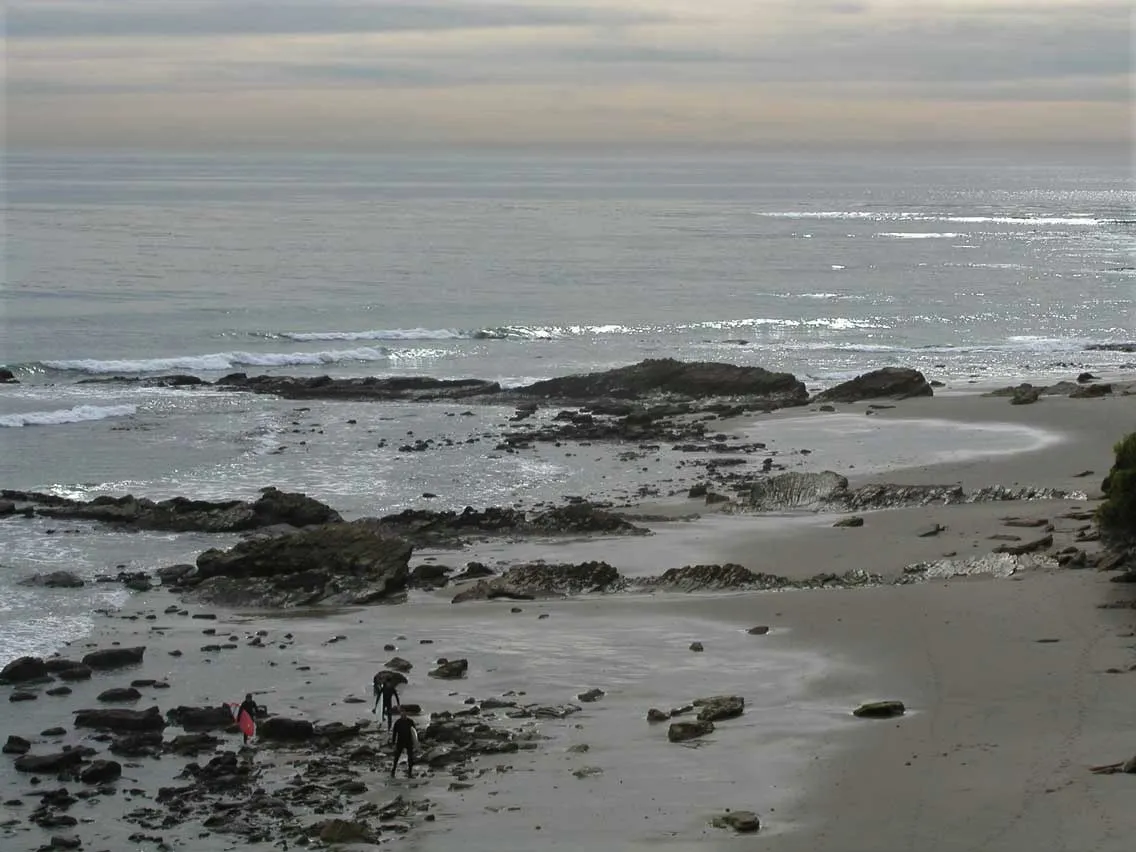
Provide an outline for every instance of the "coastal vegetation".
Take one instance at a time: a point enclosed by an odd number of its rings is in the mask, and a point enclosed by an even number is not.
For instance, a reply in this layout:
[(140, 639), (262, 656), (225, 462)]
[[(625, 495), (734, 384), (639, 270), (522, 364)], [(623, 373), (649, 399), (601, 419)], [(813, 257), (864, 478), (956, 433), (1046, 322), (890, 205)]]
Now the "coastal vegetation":
[(1098, 521), (1102, 538), (1115, 547), (1132, 548), (1136, 543), (1136, 431), (1129, 434), (1115, 445), (1115, 462), (1100, 486), (1107, 497), (1098, 510)]

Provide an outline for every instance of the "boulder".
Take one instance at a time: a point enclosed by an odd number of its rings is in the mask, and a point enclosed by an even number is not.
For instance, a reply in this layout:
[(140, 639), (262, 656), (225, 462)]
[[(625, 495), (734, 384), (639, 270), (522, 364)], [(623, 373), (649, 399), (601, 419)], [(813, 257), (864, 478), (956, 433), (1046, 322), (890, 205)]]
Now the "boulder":
[(852, 715), (862, 718), (891, 718), (903, 715), (905, 711), (905, 705), (901, 702), (894, 699), (863, 704), (854, 710)]
[(759, 480), (752, 485), (748, 498), (748, 508), (758, 511), (783, 511), (799, 509), (816, 509), (829, 502), (836, 496), (847, 491), (848, 479), (832, 471), (823, 471), (818, 473), (807, 473), (789, 472)]
[(744, 367), (722, 363), (700, 362), (683, 362), (672, 359), (649, 359), (633, 365), (590, 374), (549, 379), (509, 391), (514, 396), (553, 399), (567, 402), (596, 400), (601, 398), (630, 399), (658, 396), (670, 396), (695, 399), (724, 396), (762, 398), (772, 407), (802, 405), (808, 402), (808, 394), (804, 384), (788, 373), (775, 373), (759, 367)]
[(90, 666), (79, 663), (73, 663), (73, 664), (56, 672), (56, 676), (61, 680), (71, 682), (90, 679), (93, 672)]
[(858, 516), (851, 516), (840, 519), (832, 525), (837, 528), (852, 528), (863, 527), (865, 522), (863, 517)]
[(116, 709), (85, 709), (76, 711), (74, 723), (76, 728), (84, 727), (99, 730), (128, 732), (162, 730), (167, 725), (157, 706), (152, 706), (144, 710)]
[(884, 367), (859, 376), (820, 393), (813, 398), (812, 402), (839, 402), (848, 403), (865, 400), (886, 398), (893, 399), (933, 396), (933, 389), (921, 372), (910, 368)]
[(760, 827), (760, 821), (756, 814), (750, 811), (738, 810), (740, 811), (727, 811), (712, 818), (711, 822), (714, 827), (733, 830), (739, 833), (756, 833)]
[(672, 722), (668, 729), (668, 740), (673, 743), (678, 743), (687, 741), (707, 735), (713, 732), (715, 727), (712, 721), (694, 721)]
[(650, 708), (647, 713), (647, 720), (652, 723), (656, 723), (666, 721), (671, 718), (671, 714), (668, 712), (660, 710), (656, 708)]
[(22, 586), (50, 588), (79, 588), (85, 585), (84, 580), (73, 572), (60, 570), (44, 574), (37, 574), (20, 580), (18, 584)]
[(591, 688), (577, 695), (577, 699), (583, 702), (593, 702), (601, 698), (606, 694), (603, 690), (596, 688)]
[(468, 670), (468, 661), (465, 659), (439, 661), (439, 665), (427, 674), (432, 677), (442, 679), (459, 679), (465, 677)]
[(48, 668), (40, 657), (24, 656), (8, 662), (0, 672), (0, 684), (12, 684), (44, 679), (48, 676)]
[(223, 742), (218, 738), (207, 733), (190, 733), (176, 736), (166, 746), (170, 752), (183, 756), (194, 757), (204, 751), (212, 751)]
[(694, 706), (698, 709), (697, 720), (705, 722), (713, 722), (737, 717), (742, 715), (744, 711), (744, 698), (737, 696), (714, 696), (694, 701)]
[(998, 553), (1004, 553), (1012, 555), (1020, 555), (1034, 552), (1052, 547), (1053, 543), (1053, 537), (1050, 533), (1046, 535), (1017, 545), (1004, 544), (995, 548), (993, 552)]
[(243, 373), (234, 373), (217, 380), (215, 386), (263, 394), (271, 394), (287, 399), (380, 400), (403, 400), (414, 401), (453, 400), (501, 392), (499, 383), (475, 379), (442, 380), (423, 376), (371, 377), (334, 379), (328, 376), (305, 377), (264, 375), (250, 377)]
[(347, 523), (333, 523), (278, 537), (243, 541), (227, 551), (209, 549), (198, 557), (196, 574), (188, 580), (192, 599), (236, 606), (292, 607), (327, 603), (360, 605), (384, 600), (404, 591), (407, 585), (412, 547), (407, 541), (387, 535), (380, 524), (371, 519)]
[(1044, 389), (1033, 386), (1027, 383), (1022, 385), (1015, 389), (1010, 399), (1010, 405), (1024, 405), (1036, 403), (1039, 399)]
[(20, 755), (25, 754), (30, 751), (31, 743), (27, 740), (21, 737), (14, 735), (9, 735), (6, 742), (2, 748), (2, 753)]
[(145, 650), (144, 646), (137, 647), (118, 647), (98, 650), (87, 654), (82, 659), (83, 664), (94, 670), (107, 670), (142, 663)]
[(297, 742), (306, 741), (314, 738), (315, 732), (313, 724), (307, 720), (300, 720), (281, 717), (272, 717), (261, 722), (256, 730), (260, 739)]
[(106, 703), (125, 702), (137, 701), (142, 697), (141, 692), (137, 689), (133, 687), (119, 687), (106, 690), (98, 695), (96, 700)]
[(394, 657), (386, 663), (386, 668), (396, 672), (404, 674), (412, 670), (413, 666), (410, 662), (400, 657)]
[(216, 705), (207, 707), (179, 706), (167, 711), (166, 717), (170, 724), (177, 725), (188, 731), (205, 731), (217, 729), (226, 729), (234, 724), (234, 717), (230, 708), (224, 705)]
[(321, 842), (328, 844), (374, 844), (379, 842), (378, 836), (365, 822), (333, 818), (317, 825), (318, 837)]
[(87, 784), (102, 784), (116, 780), (122, 776), (122, 765), (115, 760), (95, 760), (80, 773), (80, 780)]
[(16, 770), (20, 772), (44, 774), (52, 774), (79, 764), (88, 756), (94, 753), (93, 749), (85, 748), (74, 748), (55, 753), (40, 755), (24, 754), (16, 759), (14, 765)]

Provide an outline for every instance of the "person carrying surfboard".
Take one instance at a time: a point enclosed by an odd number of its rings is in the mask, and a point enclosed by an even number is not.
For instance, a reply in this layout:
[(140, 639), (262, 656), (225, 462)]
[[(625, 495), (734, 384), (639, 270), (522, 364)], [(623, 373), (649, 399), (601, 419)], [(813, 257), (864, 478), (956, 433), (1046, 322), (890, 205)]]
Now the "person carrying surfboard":
[(405, 751), (407, 758), (407, 778), (413, 778), (414, 759), (418, 741), (417, 726), (409, 716), (405, 707), (399, 706), (399, 717), (393, 724), (391, 736), (395, 749), (394, 758), (390, 774), (393, 779), (401, 755)]
[(252, 693), (248, 693), (237, 709), (236, 718), (244, 739), (243, 741), (246, 746), (249, 740), (255, 733), (255, 720), (259, 710), (258, 706), (253, 699)]

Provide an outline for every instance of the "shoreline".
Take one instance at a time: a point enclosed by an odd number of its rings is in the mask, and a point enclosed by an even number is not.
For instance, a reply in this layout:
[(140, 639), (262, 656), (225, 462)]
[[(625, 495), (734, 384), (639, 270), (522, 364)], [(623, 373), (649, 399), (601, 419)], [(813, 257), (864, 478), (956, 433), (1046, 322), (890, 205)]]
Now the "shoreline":
[[(238, 699), (251, 679), (289, 674), (284, 660), (267, 668), (243, 643), (206, 664), (187, 646), (204, 629), (293, 633), (305, 650), (288, 664), (314, 668), (267, 698), (270, 710), (351, 723), (369, 708), (343, 702), (351, 694), (366, 700), (371, 670), (393, 654), (378, 650), (402, 629), (415, 659), (415, 686), (405, 694), (426, 708), (461, 709), (465, 695), (515, 691), (525, 677), (535, 681), (534, 700), (565, 703), (587, 687), (606, 687), (607, 696), (547, 728), (553, 738), (465, 791), (429, 785), (438, 821), (414, 828), (415, 849), (446, 850), (460, 838), (464, 849), (499, 848), (504, 839), (531, 849), (578, 848), (579, 842), (628, 851), (664, 842), (669, 849), (740, 848), (746, 843), (707, 825), (714, 809), (754, 809), (764, 823), (758, 837), (774, 852), (899, 850), (1127, 849), (1121, 817), (1133, 789), (1129, 777), (1092, 776), (1086, 766), (1128, 757), (1128, 715), (1136, 700), (1136, 673), (1104, 673), (1131, 663), (1131, 614), (1092, 606), (1117, 590), (1099, 573), (1046, 567), (1002, 579), (960, 578), (849, 590), (637, 595), (519, 603), (496, 601), (451, 605), (439, 595), (413, 594), (409, 604), (319, 615), (218, 613), (217, 624), (160, 615), (161, 589), (131, 600), (115, 620), (100, 619), (93, 636), (102, 644), (156, 636), (143, 671), (171, 678), (160, 706)], [(1012, 423), (1059, 431), (1066, 439), (1031, 451), (848, 474), (854, 482), (1016, 484), (1083, 489), (1088, 500), (966, 504), (864, 512), (864, 528), (834, 529), (841, 512), (799, 516), (773, 533), (781, 519), (717, 515), (695, 500), (662, 500), (659, 505), (707, 513), (649, 538), (498, 545), (503, 557), (530, 549), (567, 563), (592, 552), (625, 550), (658, 569), (684, 549), (704, 563), (737, 561), (754, 570), (807, 575), (877, 562), (893, 575), (909, 564), (954, 550), (960, 557), (992, 549), (991, 535), (1013, 533), (1000, 522), (1006, 516), (1054, 518), (1074, 507), (1090, 508), (1136, 397), (1077, 400), (1047, 397), (1034, 406), (1010, 406), (1005, 399), (954, 395), (905, 401), (874, 413), (883, 422), (926, 419), (928, 411), (946, 407), (956, 422)], [(653, 702), (676, 705), (705, 694), (733, 691), (746, 698), (747, 711), (693, 749), (665, 742), (665, 726), (649, 726), (642, 715)], [(428, 660), (464, 651), (477, 675), (454, 686), (419, 677)], [(856, 703), (887, 698), (907, 701), (909, 714), (884, 723), (850, 717)], [(491, 665), (489, 645), (474, 655), (468, 634), (502, 645), (528, 643), (533, 661), (506, 658)], [(588, 636), (612, 654), (640, 658), (638, 679), (589, 657)], [(79, 685), (70, 703), (94, 705), (95, 686), (120, 685), (130, 677), (119, 674)], [(825, 418), (833, 415), (792, 409), (748, 420), (757, 429), (787, 417)], [(0, 777), (5, 799), (28, 786), (5, 765)], [(366, 778), (368, 801), (389, 801), (395, 791)], [(581, 807), (603, 812), (585, 834), (572, 814)], [(229, 849), (230, 838), (194, 839), (184, 848)], [(415, 646), (414, 624), (426, 624), (437, 645)], [(914, 531), (932, 521), (947, 529), (924, 539)], [(692, 800), (690, 785), (662, 783), (673, 775), (710, 795)], [(1075, 524), (1056, 522), (1058, 540), (1076, 535)], [(806, 459), (810, 469), (824, 469), (823, 448)], [(754, 623), (772, 627), (764, 638), (744, 635)], [(592, 766), (604, 772), (574, 779), (569, 771)], [(185, 657), (168, 657), (174, 643), (187, 644)], [(495, 546), (461, 550), (461, 562)], [(642, 621), (641, 636), (632, 643), (626, 630)], [(38, 737), (34, 752), (60, 739)], [(624, 811), (603, 811), (622, 795)], [(5, 820), (30, 811), (4, 807)], [(691, 641), (705, 642), (703, 654), (688, 650)], [(100, 801), (100, 823), (114, 798)], [(586, 741), (588, 753), (566, 751)]]

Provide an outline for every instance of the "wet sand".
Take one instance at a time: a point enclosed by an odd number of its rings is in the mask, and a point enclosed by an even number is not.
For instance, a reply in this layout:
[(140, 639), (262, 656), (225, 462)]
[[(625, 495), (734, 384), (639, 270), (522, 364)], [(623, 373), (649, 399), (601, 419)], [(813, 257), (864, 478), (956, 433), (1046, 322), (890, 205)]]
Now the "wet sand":
[[(28, 736), (36, 754), (79, 740), (69, 725), (74, 708), (96, 706), (96, 693), (140, 677), (166, 678), (170, 689), (150, 692), (136, 706), (208, 705), (255, 691), (272, 712), (324, 722), (368, 719), (370, 675), (396, 653), (415, 664), (403, 696), (430, 711), (462, 709), (464, 700), (524, 691), (523, 702), (581, 704), (580, 714), (540, 723), (540, 749), (481, 761), (486, 772), (468, 789), (452, 791), (446, 770), (410, 786), (371, 774), (358, 801), (386, 802), (399, 793), (431, 798), (436, 818), (397, 842), (413, 850), (584, 849), (768, 849), (774, 852), (1128, 850), (1131, 844), (1136, 776), (1092, 776), (1087, 767), (1126, 759), (1136, 751), (1130, 732), (1136, 685), (1132, 610), (1102, 610), (1096, 605), (1125, 594), (1106, 574), (1042, 567), (1005, 578), (971, 577), (848, 590), (628, 595), (560, 601), (448, 603), (452, 591), (413, 594), (407, 606), (382, 606), (329, 615), (245, 616), (213, 608), (217, 623), (160, 614), (173, 597), (160, 590), (134, 599), (128, 612), (155, 611), (155, 621), (103, 619), (94, 637), (63, 652), (78, 657), (84, 644), (146, 644), (143, 666), (74, 685), (74, 695), (13, 705), (2, 733)], [(1136, 423), (1136, 396), (1099, 400), (1047, 399), (1015, 408), (1004, 399), (948, 396), (898, 403), (873, 415), (888, 429), (917, 430), (924, 421), (1022, 425), (1039, 438), (1037, 448), (1009, 455), (964, 454), (926, 466), (886, 448), (907, 446), (887, 439), (857, 451), (851, 429), (799, 460), (801, 469), (837, 469), (853, 482), (1028, 485), (1085, 490), (1087, 500), (992, 503), (862, 513), (863, 528), (833, 529), (837, 515), (768, 518), (708, 513), (701, 520), (655, 524), (655, 537), (477, 547), (436, 558), (449, 564), (531, 558), (568, 562), (603, 558), (630, 576), (687, 564), (736, 561), (754, 570), (799, 577), (858, 568), (895, 576), (914, 561), (989, 553), (1000, 533), (1032, 538), (1035, 530), (1005, 527), (1005, 516), (1053, 520), (1056, 547), (1073, 540), (1081, 523), (1057, 515), (1092, 507), (1115, 441)], [(724, 692), (746, 698), (746, 714), (687, 746), (666, 742), (666, 724), (648, 724), (645, 712)], [(87, 849), (123, 849), (135, 827), (116, 820), (149, 800), (127, 793), (75, 805), (71, 814), (98, 821), (75, 828)], [(118, 787), (157, 792), (185, 763), (183, 759), (131, 760)], [(736, 838), (707, 824), (712, 814), (727, 808), (754, 810), (764, 823), (757, 837)], [(263, 848), (188, 826), (168, 832), (169, 843), (183, 849)], [(0, 820), (27, 818), (29, 781), (0, 760), (0, 799), (25, 798), (25, 804), (0, 809)], [(855, 719), (849, 711), (865, 700), (904, 700), (908, 715), (885, 721)], [(468, 657), (469, 677), (452, 683), (423, 676), (435, 657)], [(0, 833), (5, 849), (36, 849), (50, 834), (23, 822)], [(763, 417), (737, 428), (793, 433), (793, 419), (843, 416), (799, 411)], [(295, 637), (286, 647), (252, 648), (243, 639), (258, 630)], [(202, 653), (209, 629), (240, 638), (233, 650)], [(676, 500), (643, 511), (707, 512), (700, 500)], [(574, 696), (593, 686), (607, 693), (595, 703), (579, 703)], [(938, 537), (920, 538), (915, 532), (931, 522), (947, 527)], [(56, 723), (69, 730), (62, 738), (36, 735)], [(764, 637), (744, 632), (756, 624), (772, 628)], [(837, 406), (864, 418), (864, 406)]]

